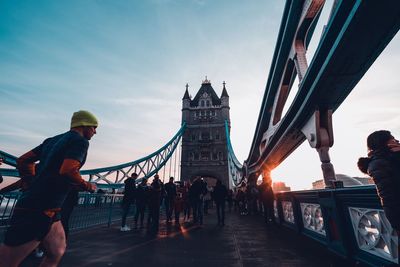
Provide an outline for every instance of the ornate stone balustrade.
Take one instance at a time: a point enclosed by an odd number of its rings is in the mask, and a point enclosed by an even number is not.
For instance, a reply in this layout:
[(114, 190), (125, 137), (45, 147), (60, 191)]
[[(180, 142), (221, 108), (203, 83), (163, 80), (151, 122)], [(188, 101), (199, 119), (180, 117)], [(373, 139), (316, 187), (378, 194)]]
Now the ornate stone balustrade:
[(394, 231), (386, 217), (383, 210), (353, 207), (348, 207), (349, 212), (354, 232), (354, 236), (356, 237), (358, 247), (362, 250), (393, 262), (398, 263), (399, 252), (398, 251), (398, 237), (396, 231)]

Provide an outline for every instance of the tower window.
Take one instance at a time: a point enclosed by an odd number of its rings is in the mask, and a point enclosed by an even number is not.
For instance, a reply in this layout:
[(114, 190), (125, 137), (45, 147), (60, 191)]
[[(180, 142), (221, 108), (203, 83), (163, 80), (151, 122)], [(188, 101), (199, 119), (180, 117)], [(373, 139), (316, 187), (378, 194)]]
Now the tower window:
[(215, 137), (216, 140), (219, 140), (220, 139), (220, 135), (218, 131), (217, 130)]
[(204, 101), (202, 99), (200, 102), (200, 106), (203, 107), (204, 107)]
[(201, 160), (208, 160), (209, 158), (209, 152), (205, 151), (204, 151), (202, 152), (201, 153)]
[(208, 99), (206, 102), (206, 106), (209, 107), (210, 105), (210, 101)]
[(210, 138), (210, 134), (207, 132), (202, 132), (201, 136), (202, 140), (209, 140)]
[(212, 157), (213, 160), (218, 160), (218, 156), (216, 152), (213, 152)]

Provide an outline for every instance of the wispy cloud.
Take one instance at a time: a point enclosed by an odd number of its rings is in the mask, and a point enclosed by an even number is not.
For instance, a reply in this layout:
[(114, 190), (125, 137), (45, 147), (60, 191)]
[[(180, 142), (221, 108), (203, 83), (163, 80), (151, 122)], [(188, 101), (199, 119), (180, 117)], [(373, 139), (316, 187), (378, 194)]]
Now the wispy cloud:
[(129, 105), (127, 106), (136, 105), (155, 106), (174, 106), (177, 104), (170, 102), (172, 101), (167, 101), (163, 99), (145, 98), (122, 98), (118, 99), (113, 99), (112, 102), (116, 103), (114, 104)]

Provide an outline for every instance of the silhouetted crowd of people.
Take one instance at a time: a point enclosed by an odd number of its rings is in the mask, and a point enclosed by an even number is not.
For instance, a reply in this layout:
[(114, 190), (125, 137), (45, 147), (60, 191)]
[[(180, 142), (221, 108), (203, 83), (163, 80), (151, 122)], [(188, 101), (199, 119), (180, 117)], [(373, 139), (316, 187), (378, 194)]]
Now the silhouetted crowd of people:
[[(230, 199), (229, 203), (230, 211), (232, 206), (232, 193), (218, 180), (215, 187), (210, 187), (204, 179), (199, 177), (190, 182), (175, 182), (173, 177), (170, 177), (169, 182), (164, 184), (156, 173), (151, 184), (147, 184), (147, 180), (143, 178), (137, 186), (136, 183), (137, 174), (133, 173), (125, 182), (124, 195), (122, 202), (122, 218), (121, 231), (130, 231), (131, 229), (126, 223), (126, 219), (131, 206), (135, 206), (134, 219), (134, 229), (142, 228), (146, 227), (149, 232), (156, 233), (159, 227), (161, 207), (165, 210), (166, 223), (170, 224), (174, 221), (175, 226), (180, 226), (181, 219), (185, 222), (192, 222), (196, 224), (203, 225), (204, 214), (208, 214), (208, 209), (213, 206), (214, 201), (216, 204), (218, 221), (218, 225), (224, 226), (225, 222), (225, 202)], [(145, 212), (147, 210), (147, 222), (145, 226)]]
[(233, 201), (233, 207), (235, 211), (237, 210), (242, 216), (247, 215), (252, 215), (259, 214), (263, 215), (264, 219), (266, 223), (274, 223), (274, 194), (272, 188), (272, 180), (264, 178), (260, 185), (256, 185), (255, 183), (251, 183), (247, 184), (243, 182), (235, 191), (231, 191), (232, 196), (228, 196), (228, 202), (230, 209)]
[[(176, 227), (180, 226), (182, 222), (190, 222), (194, 224), (202, 225), (204, 221), (204, 216), (208, 214), (209, 209), (215, 206), (217, 219), (217, 223), (220, 227), (225, 225), (225, 219), (226, 205), (229, 211), (238, 211), (241, 215), (256, 214), (264, 214), (265, 222), (270, 223), (274, 222), (274, 206), (273, 208), (274, 195), (271, 184), (271, 180), (266, 179), (259, 185), (255, 185), (242, 183), (240, 187), (234, 190), (227, 188), (220, 180), (216, 180), (215, 186), (209, 186), (204, 178), (198, 177), (191, 182), (174, 181), (174, 177), (170, 177), (168, 182), (164, 184), (156, 173), (152, 181), (149, 185), (146, 179), (141, 179), (140, 183), (136, 184), (137, 173), (133, 173), (125, 182), (124, 195), (122, 203), (122, 212), (121, 231), (130, 231), (131, 229), (126, 223), (126, 219), (131, 206), (135, 206), (134, 217), (134, 229), (145, 228), (151, 233), (157, 233), (160, 222), (160, 213), (164, 213), (167, 225), (173, 223)], [(145, 214), (147, 214), (147, 220), (145, 220)]]

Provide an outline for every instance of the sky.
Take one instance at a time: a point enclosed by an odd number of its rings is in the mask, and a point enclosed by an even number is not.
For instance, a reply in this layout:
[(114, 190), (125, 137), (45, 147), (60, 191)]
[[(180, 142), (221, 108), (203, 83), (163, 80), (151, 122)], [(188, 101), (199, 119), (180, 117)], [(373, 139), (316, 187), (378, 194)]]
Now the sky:
[[(187, 82), (190, 93), (194, 97), (206, 75), (217, 93), (221, 94), (224, 80), (230, 97), (231, 139), (237, 158), (242, 162), (248, 157), (269, 72), (285, 1), (193, 0), (164, 0), (126, 1), (118, 0), (22, 1), (0, 0), (0, 150), (18, 156), (36, 146), (46, 138), (68, 130), (72, 112), (83, 109), (93, 112), (100, 121), (96, 136), (91, 140), (88, 159), (84, 169), (110, 166), (127, 162), (146, 156), (164, 145), (180, 128), (182, 99)], [(371, 131), (388, 128), (395, 136), (400, 137), (400, 105), (396, 104), (400, 96), (398, 70), (400, 59), (400, 37), (397, 35), (333, 116), (333, 123), (335, 143), (330, 152), (336, 173), (362, 177), (356, 166), (357, 158), (366, 154), (366, 138)], [(296, 190), (309, 189), (312, 182), (322, 178), (318, 154), (305, 142), (271, 174), (274, 181), (283, 181)], [(318, 44), (323, 25), (327, 22), (332, 2), (327, 0), (307, 55), (309, 63)]]

